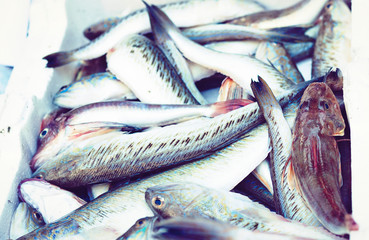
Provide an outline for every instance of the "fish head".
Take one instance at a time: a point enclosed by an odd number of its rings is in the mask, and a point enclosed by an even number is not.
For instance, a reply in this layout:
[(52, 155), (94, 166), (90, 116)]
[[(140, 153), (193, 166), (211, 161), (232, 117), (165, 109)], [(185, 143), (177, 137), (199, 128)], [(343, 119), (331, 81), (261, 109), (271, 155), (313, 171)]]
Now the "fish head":
[(325, 76), (324, 78), (324, 82), (333, 90), (331, 91), (339, 91), (343, 89), (343, 76), (342, 72), (339, 68), (333, 69), (335, 68), (331, 68)]
[(204, 193), (204, 189), (200, 186), (196, 184), (184, 183), (179, 184), (161, 185), (148, 188), (145, 193), (145, 199), (152, 211), (158, 214), (163, 218), (168, 218), (180, 216), (184, 216), (190, 214), (194, 207), (193, 203), (195, 198), (201, 197)]
[(326, 3), (324, 10), (324, 20), (327, 20), (335, 22), (342, 22), (351, 21), (351, 12), (349, 8), (344, 1), (340, 0), (331, 0)]
[(148, 217), (142, 218), (136, 221), (135, 223), (132, 227), (128, 229), (126, 233), (124, 233), (120, 239), (138, 239), (151, 239), (151, 236), (153, 232), (154, 224), (158, 219), (158, 218), (159, 217), (156, 216), (152, 217)]
[[(45, 222), (49, 223), (54, 221), (77, 208), (87, 203), (73, 194), (56, 186), (51, 184), (44, 180), (35, 178), (27, 179), (21, 181), (18, 187), (18, 194), (21, 199), (28, 204), (33, 208), (39, 212)], [(36, 219), (38, 217), (35, 215)]]
[(344, 120), (342, 116), (338, 102), (334, 95), (332, 91), (327, 84), (323, 83), (311, 83), (305, 91), (301, 99), (299, 107), (299, 113), (300, 119), (304, 119), (302, 123), (306, 126), (313, 126), (320, 130), (320, 134), (330, 136), (342, 136), (344, 132), (345, 126)]

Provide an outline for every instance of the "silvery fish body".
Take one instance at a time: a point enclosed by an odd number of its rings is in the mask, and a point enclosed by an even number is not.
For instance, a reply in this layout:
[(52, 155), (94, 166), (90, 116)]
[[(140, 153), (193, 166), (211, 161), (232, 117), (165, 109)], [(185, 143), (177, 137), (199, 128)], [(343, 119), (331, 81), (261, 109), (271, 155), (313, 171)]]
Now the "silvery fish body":
[[(196, 25), (220, 22), (244, 15), (246, 13), (251, 13), (259, 11), (263, 8), (260, 5), (253, 1), (231, 0), (185, 0), (162, 5), (161, 7), (175, 22), (179, 26), (184, 27), (188, 27)], [(99, 37), (87, 44), (71, 51), (53, 53), (43, 58), (48, 60), (47, 67), (58, 67), (77, 60), (86, 60), (96, 58), (105, 54), (126, 36), (131, 34), (148, 31), (150, 27), (149, 19), (145, 8), (133, 12), (121, 18), (119, 22)]]
[(135, 34), (126, 37), (107, 54), (108, 69), (131, 89), (138, 99), (145, 103), (168, 104), (198, 104), (198, 102), (187, 88), (185, 84), (164, 54), (152, 41), (145, 37), (140, 35)]
[(253, 231), (256, 230), (264, 232), (285, 234), (297, 237), (320, 239), (336, 239), (336, 236), (322, 228), (309, 226), (298, 222), (286, 219), (261, 205), (240, 194), (231, 192), (218, 190), (191, 183), (182, 182), (165, 185), (158, 185), (147, 189), (145, 195), (146, 201), (152, 210), (163, 218), (184, 217), (201, 217), (218, 220)]
[(89, 76), (83, 77), (81, 79), (61, 88), (55, 96), (54, 95), (53, 103), (61, 107), (68, 108), (75, 108), (91, 103), (103, 101), (108, 100), (115, 100), (136, 99), (135, 95), (132, 92), (129, 88), (110, 73), (98, 73)]
[(347, 78), (347, 67), (351, 59), (351, 14), (350, 10), (342, 0), (332, 0), (326, 4), (323, 15), (323, 19), (320, 23), (320, 29), (316, 41), (314, 50), (312, 70), (312, 77), (318, 77), (323, 76), (328, 72), (331, 67), (340, 68), (343, 74), (344, 78)]
[(291, 6), (284, 9), (274, 10), (268, 10), (251, 14), (229, 21), (229, 23), (257, 27), (257, 28), (266, 29), (298, 25), (313, 24), (315, 20), (319, 17), (321, 10), (325, 4), (329, 0), (302, 0), (297, 3)]

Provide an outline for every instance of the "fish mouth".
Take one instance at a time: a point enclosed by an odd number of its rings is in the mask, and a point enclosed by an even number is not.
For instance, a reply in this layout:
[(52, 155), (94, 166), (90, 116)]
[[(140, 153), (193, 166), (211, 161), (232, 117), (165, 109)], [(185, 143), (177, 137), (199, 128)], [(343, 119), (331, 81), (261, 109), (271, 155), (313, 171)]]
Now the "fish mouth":
[(344, 128), (339, 131), (333, 134), (333, 136), (344, 136), (344, 131), (345, 129)]

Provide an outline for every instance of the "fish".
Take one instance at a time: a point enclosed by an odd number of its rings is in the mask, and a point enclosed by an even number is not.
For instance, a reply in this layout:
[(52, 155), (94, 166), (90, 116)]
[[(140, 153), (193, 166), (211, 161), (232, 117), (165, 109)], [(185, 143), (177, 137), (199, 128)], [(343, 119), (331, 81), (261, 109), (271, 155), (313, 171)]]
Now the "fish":
[(26, 234), (44, 225), (46, 225), (45, 224), (41, 215), (41, 214), (24, 202), (20, 202), (14, 212), (11, 222), (10, 226), (9, 235), (10, 239), (16, 239), (21, 236)]
[(218, 220), (224, 222), (243, 228), (254, 231), (255, 230), (263, 232), (287, 234), (297, 237), (320, 239), (336, 239), (335, 235), (320, 227), (309, 226), (296, 221), (289, 220), (271, 211), (262, 205), (252, 201), (246, 196), (232, 192), (218, 190), (192, 183), (181, 182), (164, 185), (158, 185), (147, 189), (145, 193), (145, 198), (147, 203), (153, 212), (160, 215), (163, 219), (178, 217), (201, 217)]
[(246, 15), (226, 22), (231, 24), (235, 24), (255, 27), (263, 29), (277, 28), (290, 26), (305, 25), (313, 24), (317, 19), (320, 15), (321, 11), (328, 0), (302, 0), (289, 7), (283, 9), (275, 10), (268, 10)]
[(147, 103), (164, 104), (200, 104), (186, 86), (186, 85), (178, 74), (173, 66), (166, 57), (162, 50), (158, 47), (149, 39), (140, 35), (134, 34), (124, 38), (121, 42), (108, 52), (107, 57), (108, 69), (130, 89), (140, 101)]
[(158, 216), (153, 216), (155, 217), (148, 217), (142, 218), (136, 221), (136, 223), (121, 236), (116, 239), (119, 240), (131, 240), (135, 239), (140, 240), (148, 240), (157, 239), (153, 236), (154, 234), (154, 226), (158, 220)]
[(288, 88), (294, 84), (277, 70), (269, 65), (259, 60), (249, 56), (243, 55), (223, 53), (211, 50), (200, 45), (186, 38), (166, 15), (159, 8), (154, 5), (146, 5), (149, 13), (152, 24), (162, 28), (172, 39), (175, 43), (177, 47), (183, 54), (188, 59), (196, 63), (217, 71), (231, 78), (247, 91), (248, 93), (252, 95), (250, 87), (251, 78), (253, 78), (259, 74), (270, 81), (268, 83), (276, 93), (282, 92), (287, 88)]
[(236, 227), (226, 223), (214, 220), (203, 218), (194, 218), (184, 217), (182, 218), (173, 218), (160, 221), (155, 227), (155, 232), (154, 236), (159, 239), (168, 239), (172, 240), (189, 239), (198, 239), (227, 240), (240, 240), (251, 239), (256, 240), (273, 239), (271, 240), (280, 239), (303, 239), (301, 238), (282, 234), (254, 231)]
[(53, 222), (58, 219), (78, 208), (86, 204), (85, 201), (74, 194), (57, 186), (51, 184), (43, 180), (39, 179), (26, 179), (21, 181), (18, 187), (18, 194), (21, 199), (32, 207), (40, 213), (45, 223)]
[(340, 195), (340, 187), (342, 183), (342, 179), (340, 161), (340, 157), (336, 141), (333, 136), (338, 136), (343, 135), (345, 124), (337, 101), (331, 89), (324, 83), (312, 83), (305, 91), (302, 97), (297, 115), (293, 133), (291, 161), (289, 176), (289, 183), (291, 187), (298, 190), (304, 198), (307, 204), (322, 224), (322, 225), (335, 234), (347, 234), (351, 231), (357, 231), (359, 226), (343, 206)]
[(292, 133), (289, 124), (285, 119), (281, 108), (274, 96), (272, 91), (260, 76), (257, 81), (252, 81), (251, 86), (259, 106), (262, 110), (263, 114), (268, 125), (272, 148), (270, 160), (271, 166), (271, 171), (273, 187), (273, 194), (275, 201), (276, 212), (287, 218), (301, 222), (309, 225), (320, 226), (319, 220), (317, 219), (296, 189), (291, 190), (287, 182), (287, 177), (290, 172), (286, 170), (288, 161), (291, 154), (292, 142)]
[(104, 101), (109, 100), (118, 100), (116, 99), (124, 100), (131, 99), (129, 100), (136, 99), (136, 97), (134, 94), (125, 84), (118, 80), (115, 76), (110, 73), (98, 73), (83, 77), (79, 80), (71, 83), (71, 84), (61, 87), (59, 91), (54, 95), (53, 102), (56, 105), (63, 108), (68, 108), (70, 109), (80, 107), (91, 103)]
[(249, 174), (246, 178), (241, 181), (232, 191), (248, 196), (251, 200), (261, 203), (269, 209), (273, 211), (275, 211), (275, 206), (274, 202), (273, 195), (253, 174)]
[[(263, 8), (254, 1), (230, 0), (185, 0), (161, 5), (160, 7), (172, 18), (178, 26), (184, 27), (225, 21), (248, 13), (259, 11)], [(141, 8), (123, 17), (111, 28), (106, 32), (94, 40), (76, 49), (49, 54), (43, 58), (47, 61), (46, 67), (50, 67), (55, 68), (76, 61), (93, 59), (102, 56), (117, 44), (126, 36), (137, 33), (149, 31), (150, 25), (147, 15), (146, 8)], [(197, 16), (195, 17), (188, 17), (190, 16)]]
[(282, 43), (285, 42), (312, 42), (315, 40), (309, 37), (298, 31), (297, 27), (290, 27), (289, 32), (285, 33), (287, 31), (284, 27), (281, 32), (281, 29), (276, 28), (268, 30), (260, 29), (253, 27), (231, 24), (208, 24), (184, 29), (182, 32), (185, 36), (194, 41), (200, 43), (207, 43), (216, 41), (235, 40), (255, 39), (259, 40), (263, 40)]
[(271, 42), (265, 41), (260, 43), (255, 53), (255, 57), (261, 60), (266, 63), (268, 63), (275, 67), (279, 71), (295, 83), (303, 82), (304, 79), (301, 73), (298, 69), (296, 65), (291, 59), (289, 54), (282, 44)]
[(229, 99), (249, 99), (250, 97), (243, 88), (231, 79), (232, 78), (226, 77), (222, 82), (220, 87), (219, 90), (217, 101), (225, 101)]
[(201, 104), (206, 104), (207, 102), (195, 85), (192, 75), (186, 60), (176, 47), (174, 43), (170, 37), (159, 29), (154, 26), (156, 25), (151, 25), (153, 36), (157, 45), (161, 48), (163, 52), (178, 74), (191, 93), (197, 101)]
[(347, 67), (351, 60), (351, 30), (352, 26), (351, 19), (351, 12), (347, 5), (342, 0), (329, 0), (325, 6), (323, 13), (323, 18), (320, 22), (320, 27), (317, 39), (316, 40), (314, 50), (312, 68), (312, 77), (324, 76), (328, 72), (331, 67), (338, 68), (342, 71), (344, 79), (347, 78)]

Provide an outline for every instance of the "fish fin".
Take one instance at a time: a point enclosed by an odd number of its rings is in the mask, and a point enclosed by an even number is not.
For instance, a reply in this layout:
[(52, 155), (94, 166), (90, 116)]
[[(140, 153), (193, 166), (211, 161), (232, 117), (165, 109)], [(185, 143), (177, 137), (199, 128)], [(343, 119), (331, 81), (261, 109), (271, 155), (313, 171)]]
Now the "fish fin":
[(346, 228), (350, 231), (358, 231), (359, 229), (359, 225), (353, 220), (355, 219), (353, 219), (351, 214), (346, 214), (345, 217), (345, 224)]
[(258, 77), (258, 81), (251, 80), (251, 87), (254, 95), (257, 100), (259, 106), (262, 110), (263, 112), (268, 111), (272, 108), (277, 108), (281, 109), (281, 108), (272, 91), (265, 81), (259, 76)]
[(210, 117), (214, 117), (219, 115), (227, 113), (234, 110), (245, 106), (251, 103), (253, 103), (253, 101), (246, 99), (232, 99), (234, 100), (229, 100), (220, 102), (216, 102), (212, 104), (211, 103), (212, 112), (210, 115)]
[(339, 152), (338, 155), (339, 153), (339, 158), (337, 162), (338, 162), (338, 177), (339, 187), (341, 188), (343, 185), (342, 168), (341, 167), (341, 158)]
[[(280, 34), (282, 36), (287, 36), (285, 41), (290, 42), (312, 42), (316, 40), (304, 34), (314, 25), (308, 25), (306, 26), (291, 26), (285, 27), (268, 29), (272, 32), (275, 32)], [(288, 36), (290, 37), (290, 41), (288, 41)]]
[(217, 101), (224, 101), (234, 99), (250, 99), (250, 95), (248, 95), (246, 91), (238, 84), (229, 77), (226, 77), (222, 82), (221, 87), (220, 87)]
[[(285, 166), (282, 173), (282, 184), (283, 186), (284, 177), (286, 174), (287, 183), (289, 187), (290, 191), (291, 190), (295, 188), (296, 188), (295, 177), (295, 173), (292, 164), (292, 157), (290, 156), (286, 162)], [(286, 172), (288, 173), (285, 173)]]
[(77, 59), (73, 58), (73, 52), (57, 52), (48, 55), (43, 58), (43, 59), (47, 60), (47, 63), (46, 67), (51, 68), (59, 67), (63, 65), (65, 65), (72, 62), (76, 60)]

